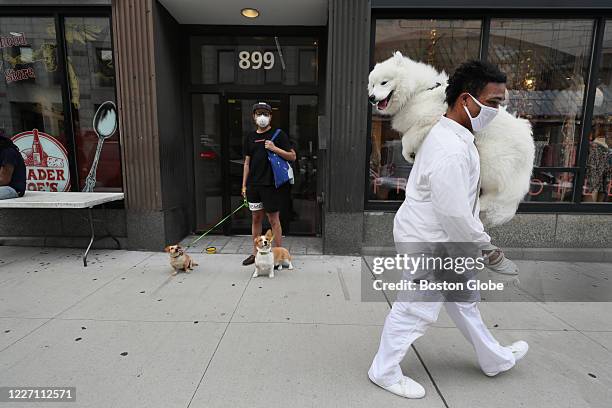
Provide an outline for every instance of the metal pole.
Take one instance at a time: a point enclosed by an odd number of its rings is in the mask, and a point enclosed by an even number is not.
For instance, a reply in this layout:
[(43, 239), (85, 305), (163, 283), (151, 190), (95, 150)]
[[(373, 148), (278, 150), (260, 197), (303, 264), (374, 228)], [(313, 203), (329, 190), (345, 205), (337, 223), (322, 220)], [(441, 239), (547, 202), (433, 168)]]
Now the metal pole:
[(94, 225), (92, 213), (92, 207), (88, 207), (88, 215), (90, 227), (91, 237), (89, 244), (83, 256), (83, 261), (84, 267), (87, 267), (87, 257), (90, 249), (93, 243), (95, 238), (94, 229)]

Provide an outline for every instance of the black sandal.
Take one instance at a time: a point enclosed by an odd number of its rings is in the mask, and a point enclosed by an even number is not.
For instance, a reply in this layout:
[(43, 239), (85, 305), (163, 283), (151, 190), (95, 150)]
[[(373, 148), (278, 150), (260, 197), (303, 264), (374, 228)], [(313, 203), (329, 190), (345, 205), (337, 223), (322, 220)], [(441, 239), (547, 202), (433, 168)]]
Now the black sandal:
[(247, 266), (253, 264), (254, 264), (255, 260), (255, 255), (251, 254), (250, 256), (243, 260), (242, 264), (243, 266)]

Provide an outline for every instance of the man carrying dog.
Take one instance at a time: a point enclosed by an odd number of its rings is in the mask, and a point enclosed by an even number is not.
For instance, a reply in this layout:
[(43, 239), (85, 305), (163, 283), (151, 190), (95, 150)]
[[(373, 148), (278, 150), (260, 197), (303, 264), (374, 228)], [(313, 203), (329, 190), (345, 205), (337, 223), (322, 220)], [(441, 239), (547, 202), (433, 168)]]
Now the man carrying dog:
[[(487, 62), (472, 60), (461, 65), (449, 79), (446, 94), (447, 111), (428, 134), (418, 152), (406, 186), (406, 197), (395, 217), (393, 233), (397, 250), (401, 253), (408, 247), (449, 247), (457, 243), (474, 248), (474, 253), (487, 259), (487, 266), (498, 273), (516, 274), (516, 265), (506, 259), (501, 251), (490, 244), (491, 239), (485, 232), (479, 217), (479, 206), (478, 202), (480, 169), (478, 152), (474, 142), (474, 133), (485, 127), (496, 115), (505, 97), (506, 75), (495, 66)], [(403, 375), (400, 364), (413, 342), (424, 334), (427, 328), (436, 321), (443, 304), (458, 328), (474, 348), (480, 367), (485, 375), (493, 376), (510, 369), (527, 353), (528, 345), (523, 341), (518, 341), (507, 347), (501, 346), (485, 326), (478, 309), (479, 291), (467, 291), (459, 293), (421, 293), (407, 290), (403, 299), (395, 301), (385, 321), (379, 347), (368, 373), (371, 381), (386, 390), (405, 398), (422, 398), (425, 394), (424, 388), (414, 380)], [(426, 281), (435, 280), (437, 275), (428, 274)], [(461, 280), (461, 275), (452, 271), (453, 275)]]
[[(252, 109), (254, 122), (257, 126), (256, 130), (247, 135), (244, 144), (244, 154), (245, 158), (243, 170), (242, 195), (247, 199), (252, 215), (252, 231), (253, 241), (262, 234), (263, 217), (265, 212), (269, 221), (275, 240), (275, 246), (282, 246), (282, 230), (279, 215), (279, 211), (287, 195), (286, 190), (290, 185), (286, 183), (277, 189), (275, 185), (272, 167), (268, 159), (268, 150), (288, 161), (295, 161), (296, 153), (292, 148), (287, 134), (281, 130), (274, 141), (271, 140), (276, 130), (271, 127), (272, 109), (270, 105), (264, 102), (257, 102)], [(253, 253), (243, 261), (243, 265), (250, 265), (254, 263), (257, 250), (254, 244)]]

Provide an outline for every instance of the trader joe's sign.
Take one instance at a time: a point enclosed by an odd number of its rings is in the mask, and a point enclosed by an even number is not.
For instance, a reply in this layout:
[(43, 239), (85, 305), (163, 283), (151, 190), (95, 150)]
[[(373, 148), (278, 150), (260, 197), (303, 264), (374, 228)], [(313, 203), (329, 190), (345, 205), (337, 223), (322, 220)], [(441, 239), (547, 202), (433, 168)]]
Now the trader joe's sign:
[(27, 189), (33, 191), (51, 191), (53, 192), (70, 191), (70, 177), (69, 164), (66, 150), (56, 139), (51, 136), (36, 129), (17, 134), (12, 138), (13, 142), (17, 145), (24, 159), (27, 171)]

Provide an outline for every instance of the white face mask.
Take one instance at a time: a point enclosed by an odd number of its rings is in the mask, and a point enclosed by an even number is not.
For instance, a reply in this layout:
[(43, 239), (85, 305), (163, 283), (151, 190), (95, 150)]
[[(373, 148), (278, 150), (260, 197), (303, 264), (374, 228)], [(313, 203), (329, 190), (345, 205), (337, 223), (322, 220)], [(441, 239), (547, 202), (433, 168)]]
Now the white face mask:
[(480, 113), (476, 117), (472, 117), (467, 107), (464, 104), (464, 108), (471, 122), (472, 129), (474, 132), (478, 132), (484, 128), (495, 118), (499, 111), (498, 108), (493, 108), (482, 104), (475, 98), (471, 94), (467, 94), (481, 107)]
[(270, 116), (258, 115), (256, 117), (256, 124), (261, 128), (265, 128), (269, 125), (270, 121)]

